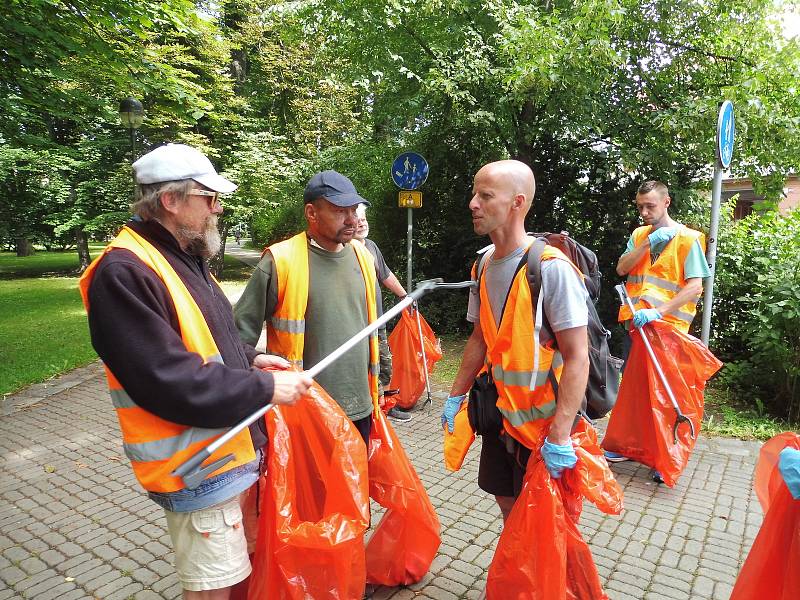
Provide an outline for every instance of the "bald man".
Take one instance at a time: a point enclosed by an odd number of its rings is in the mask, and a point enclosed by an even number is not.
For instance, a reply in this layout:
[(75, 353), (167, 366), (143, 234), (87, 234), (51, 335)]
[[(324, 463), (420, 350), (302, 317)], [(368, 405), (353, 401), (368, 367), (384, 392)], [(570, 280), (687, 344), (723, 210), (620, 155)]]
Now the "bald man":
[[(446, 402), (442, 420), (452, 432), (454, 418), (479, 372), (486, 366), (498, 391), (497, 405), (503, 421), (502, 431), (495, 434), (483, 434), (478, 482), (480, 488), (494, 495), (505, 521), (521, 489), (530, 452), (540, 452), (551, 475), (557, 478), (577, 460), (569, 437), (585, 391), (588, 376), (587, 293), (577, 269), (560, 251), (548, 246), (542, 254), (540, 303), (537, 308), (543, 310), (555, 339), (537, 341), (527, 275), (527, 251), (533, 239), (526, 234), (524, 220), (531, 207), (535, 191), (534, 175), (528, 166), (518, 161), (506, 160), (486, 164), (474, 177), (473, 194), (469, 204), (475, 233), (489, 236), (493, 245), (488, 251), (488, 258), (479, 260), (473, 268), (473, 277), (480, 285), (470, 293), (467, 320), (475, 325), (465, 348), (461, 365)], [(563, 361), (560, 379), (554, 369)], [(536, 372), (543, 377), (531, 377)]]

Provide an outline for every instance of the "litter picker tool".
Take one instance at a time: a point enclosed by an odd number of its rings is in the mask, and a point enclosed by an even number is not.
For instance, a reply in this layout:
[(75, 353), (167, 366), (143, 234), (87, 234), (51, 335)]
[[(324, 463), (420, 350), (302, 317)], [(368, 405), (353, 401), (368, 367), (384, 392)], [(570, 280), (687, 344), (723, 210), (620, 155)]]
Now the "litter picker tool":
[[(196, 489), (206, 477), (235, 458), (233, 454), (227, 455), (207, 465), (202, 464), (205, 460), (236, 435), (276, 406), (270, 403), (262, 407), (238, 423), (213, 442), (199, 451), (175, 469), (171, 475), (181, 478), (188, 489)], [(452, 283), (445, 283), (439, 278), (421, 281), (414, 290), (378, 319), (363, 329), (311, 368), (304, 372), (312, 378), (316, 376), (360, 342), (378, 329), (424, 295), (436, 289), (457, 289), (476, 285), (471, 281)]]
[[(642, 330), (644, 327), (636, 327), (639, 333), (661, 382), (664, 387), (676, 413), (676, 420), (673, 427), (673, 442), (677, 445), (677, 431), (680, 424), (685, 423), (689, 424), (690, 430), (691, 438), (695, 440), (695, 428), (693, 423), (681, 410), (661, 366), (656, 357), (649, 340)], [(625, 286), (620, 284), (614, 287), (619, 296), (621, 304), (629, 306), (632, 316), (635, 312), (635, 308), (630, 298), (627, 293)]]
[(423, 407), (427, 406), (430, 408), (432, 405), (432, 399), (431, 395), (428, 370), (427, 359), (425, 348), (425, 341), (423, 337), (419, 310), (418, 307), (415, 311), (418, 334), (422, 356), (424, 377), (427, 396), (426, 400), (423, 404)]

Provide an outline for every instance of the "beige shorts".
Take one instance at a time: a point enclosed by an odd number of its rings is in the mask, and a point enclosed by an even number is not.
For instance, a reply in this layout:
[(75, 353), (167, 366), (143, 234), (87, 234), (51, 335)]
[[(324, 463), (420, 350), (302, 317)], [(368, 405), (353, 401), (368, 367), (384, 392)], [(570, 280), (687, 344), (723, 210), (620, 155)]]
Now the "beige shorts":
[(168, 528), (174, 550), (176, 572), (184, 590), (199, 591), (219, 589), (232, 586), (248, 577), (252, 570), (248, 554), (254, 550), (257, 531), (256, 500), (256, 484), (240, 495), (221, 504), (197, 511), (180, 513), (165, 510)]

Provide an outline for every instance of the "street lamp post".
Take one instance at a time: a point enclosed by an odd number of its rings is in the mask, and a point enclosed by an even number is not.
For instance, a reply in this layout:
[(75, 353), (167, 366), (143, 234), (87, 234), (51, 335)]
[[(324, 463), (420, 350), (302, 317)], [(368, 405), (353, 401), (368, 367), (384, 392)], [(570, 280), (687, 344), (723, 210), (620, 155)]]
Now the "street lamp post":
[(132, 159), (132, 163), (137, 159), (135, 146), (136, 138), (136, 131), (141, 125), (144, 119), (144, 110), (142, 104), (136, 98), (128, 97), (121, 101), (119, 109), (120, 118), (123, 125), (127, 127), (129, 131), (131, 145)]

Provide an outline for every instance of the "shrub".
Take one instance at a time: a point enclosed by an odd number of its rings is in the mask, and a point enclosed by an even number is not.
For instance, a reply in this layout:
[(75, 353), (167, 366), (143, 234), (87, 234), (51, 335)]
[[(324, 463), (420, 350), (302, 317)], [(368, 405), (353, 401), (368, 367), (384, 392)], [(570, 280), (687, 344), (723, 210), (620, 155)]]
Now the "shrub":
[(724, 360), (729, 361), (720, 376), (720, 382), (750, 402), (763, 401), (775, 413), (793, 420), (800, 418), (798, 379), (800, 372), (800, 209), (783, 216), (774, 211), (753, 214), (739, 221), (732, 221), (729, 205), (720, 236), (714, 309), (714, 338), (711, 344)]

